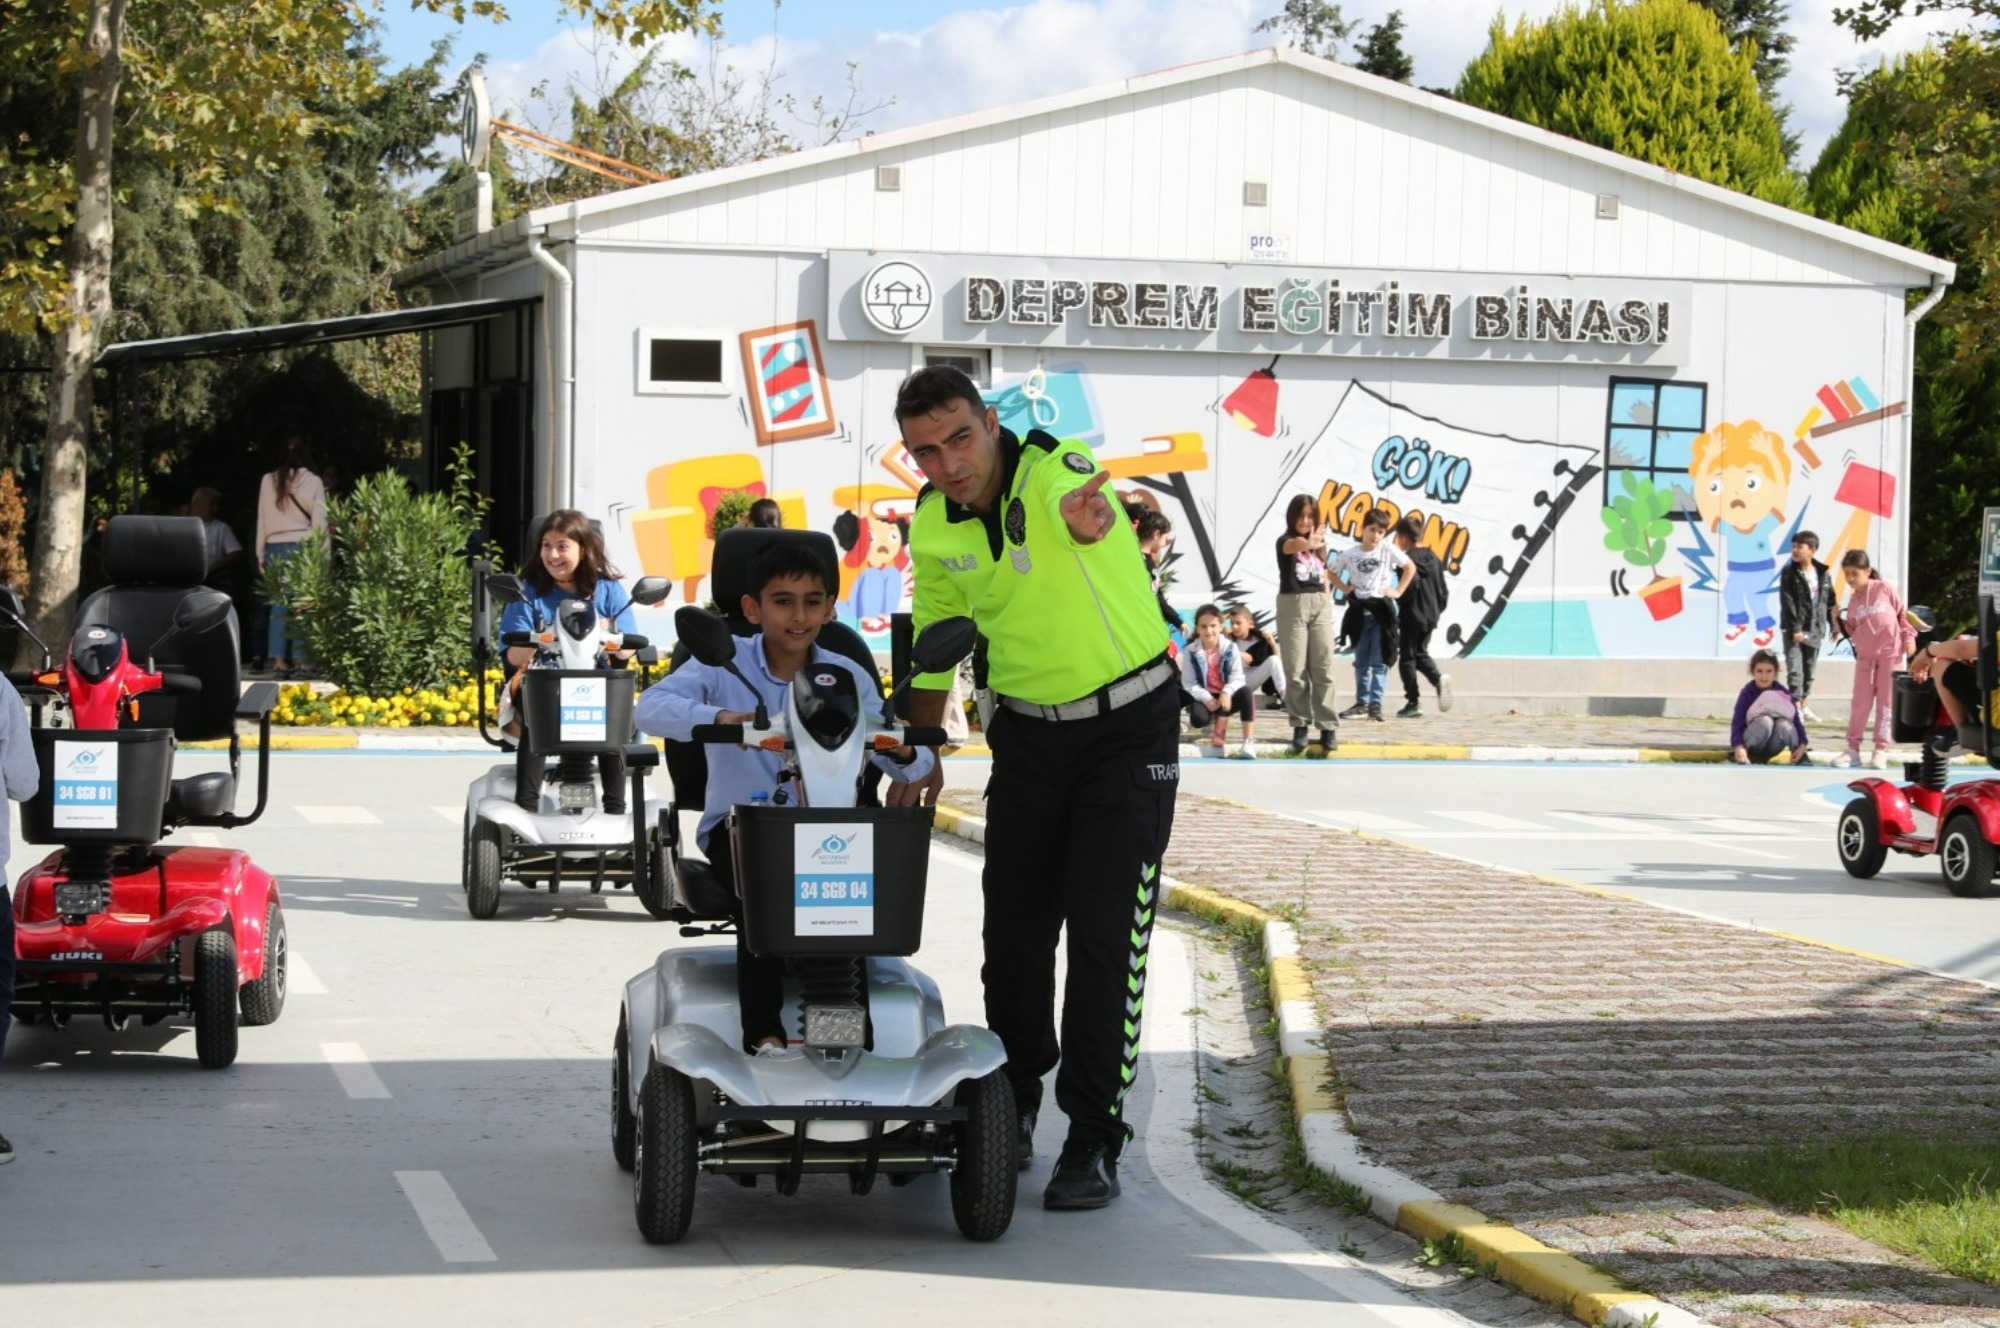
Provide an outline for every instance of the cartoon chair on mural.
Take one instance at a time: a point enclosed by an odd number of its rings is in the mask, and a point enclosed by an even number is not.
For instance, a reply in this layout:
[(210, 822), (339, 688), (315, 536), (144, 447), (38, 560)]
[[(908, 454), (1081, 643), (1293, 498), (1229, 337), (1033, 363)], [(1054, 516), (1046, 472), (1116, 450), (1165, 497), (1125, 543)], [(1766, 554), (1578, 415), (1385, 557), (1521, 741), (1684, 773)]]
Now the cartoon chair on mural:
[(1690, 469), (1700, 521), (1717, 537), (1723, 570), (1722, 589), (1728, 624), (1722, 639), (1733, 644), (1754, 628), (1756, 648), (1768, 647), (1775, 638), (1777, 621), (1774, 611), (1777, 561), (1772, 539), (1783, 522), (1793, 466), (1782, 437), (1754, 420), (1720, 424), (1694, 439)]
[(796, 493), (768, 493), (763, 463), (758, 455), (738, 453), (707, 456), (656, 467), (646, 475), (648, 510), (633, 515), (631, 527), (643, 574), (666, 577), (680, 583), (685, 602), (696, 605), (699, 585), (710, 569), (714, 543), (709, 527), (719, 501), (730, 492), (741, 492), (778, 501), (786, 527), (801, 528), (807, 523), (804, 497)]

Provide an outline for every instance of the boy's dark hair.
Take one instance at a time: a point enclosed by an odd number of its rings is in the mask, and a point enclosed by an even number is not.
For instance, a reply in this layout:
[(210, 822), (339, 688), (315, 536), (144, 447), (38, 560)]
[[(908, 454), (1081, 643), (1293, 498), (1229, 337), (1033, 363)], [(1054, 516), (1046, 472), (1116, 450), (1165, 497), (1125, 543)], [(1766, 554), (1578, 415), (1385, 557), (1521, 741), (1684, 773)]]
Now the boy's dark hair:
[(1396, 536), (1409, 539), (1413, 543), (1421, 543), (1424, 529), (1423, 522), (1416, 517), (1406, 515), (1395, 526), (1394, 532)]
[(983, 414), (986, 404), (978, 388), (960, 369), (947, 365), (929, 365), (910, 374), (898, 388), (893, 414), (898, 422), (947, 408), (953, 401), (962, 400), (967, 402), (975, 415)]
[(1148, 509), (1137, 519), (1136, 532), (1141, 542), (1156, 535), (1171, 534), (1173, 529), (1173, 522), (1164, 513)]
[(1753, 653), (1749, 661), (1749, 671), (1753, 673), (1760, 664), (1770, 664), (1775, 671), (1779, 666), (1779, 660), (1775, 653), (1768, 649), (1759, 649)]
[(1364, 517), (1361, 525), (1365, 528), (1376, 528), (1386, 530), (1390, 527), (1391, 523), (1388, 512), (1384, 509), (1378, 507), (1371, 509)]
[(771, 498), (759, 498), (751, 504), (747, 514), (747, 524), (753, 528), (782, 528), (782, 513), (778, 503)]
[(1205, 617), (1213, 616), (1220, 622), (1226, 622), (1226, 616), (1218, 605), (1211, 603), (1205, 603), (1198, 608), (1194, 615), (1194, 620), (1197, 625)]
[(834, 593), (834, 587), (827, 584), (825, 563), (806, 543), (789, 539), (775, 540), (754, 557), (749, 565), (747, 587), (750, 595), (759, 599), (764, 588), (774, 580), (795, 576), (806, 576), (818, 583), (823, 592), (830, 596)]
[(1804, 543), (1816, 553), (1820, 547), (1820, 539), (1814, 532), (1807, 530), (1800, 530), (1793, 537), (1793, 544)]

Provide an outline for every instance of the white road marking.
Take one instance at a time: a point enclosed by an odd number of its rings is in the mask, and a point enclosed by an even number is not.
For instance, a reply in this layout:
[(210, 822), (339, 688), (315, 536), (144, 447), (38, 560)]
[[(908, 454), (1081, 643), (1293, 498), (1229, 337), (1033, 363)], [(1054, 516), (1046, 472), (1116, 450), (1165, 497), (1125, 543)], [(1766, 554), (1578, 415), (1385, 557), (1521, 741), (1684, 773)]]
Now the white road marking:
[(293, 950), (287, 954), (286, 985), (288, 995), (328, 995), (328, 990), (301, 954)]
[(295, 804), (295, 810), (307, 822), (318, 825), (375, 825), (381, 823), (379, 818), (365, 807), (357, 805), (323, 805)]
[(177, 836), (189, 846), (203, 848), (219, 848), (224, 847), (222, 836), (214, 830), (196, 829), (185, 829), (177, 832)]
[(1615, 832), (1627, 837), (1661, 838), (1667, 835), (1669, 827), (1659, 822), (1605, 815), (1559, 811), (1548, 811), (1547, 815), (1586, 826), (1597, 830)]
[(464, 824), (466, 814), (464, 805), (445, 806), (433, 805), (432, 810), (445, 821), (455, 824)]
[(358, 1043), (321, 1043), (321, 1051), (350, 1099), (388, 1099), (393, 1095), (371, 1066)]
[(1398, 833), (1420, 830), (1421, 826), (1413, 822), (1363, 809), (1322, 809), (1307, 813), (1314, 817), (1365, 831), (1380, 833)]
[(1775, 828), (1770, 822), (1760, 822), (1743, 819), (1721, 818), (1698, 818), (1694, 824), (1713, 831), (1726, 834), (1740, 834), (1762, 836), (1771, 833)]
[(395, 1178), (445, 1263), (497, 1262), (496, 1255), (442, 1174), (436, 1171), (396, 1171)]
[(1492, 830), (1515, 831), (1532, 831), (1541, 829), (1534, 822), (1487, 811), (1440, 811), (1432, 814), (1448, 819)]

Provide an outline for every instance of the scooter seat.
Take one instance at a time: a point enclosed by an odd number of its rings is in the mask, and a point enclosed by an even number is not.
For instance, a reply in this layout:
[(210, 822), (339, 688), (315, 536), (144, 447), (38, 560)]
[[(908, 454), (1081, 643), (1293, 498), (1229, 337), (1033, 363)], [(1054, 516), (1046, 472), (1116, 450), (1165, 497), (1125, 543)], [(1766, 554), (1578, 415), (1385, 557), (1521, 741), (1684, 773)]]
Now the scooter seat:
[(682, 856), (677, 863), (677, 873), (683, 901), (698, 919), (719, 919), (734, 918), (736, 911), (736, 898), (732, 883), (723, 880), (707, 862)]
[(235, 792), (233, 778), (226, 772), (211, 772), (172, 780), (166, 810), (166, 819), (184, 823), (215, 819), (226, 815), (233, 809)]

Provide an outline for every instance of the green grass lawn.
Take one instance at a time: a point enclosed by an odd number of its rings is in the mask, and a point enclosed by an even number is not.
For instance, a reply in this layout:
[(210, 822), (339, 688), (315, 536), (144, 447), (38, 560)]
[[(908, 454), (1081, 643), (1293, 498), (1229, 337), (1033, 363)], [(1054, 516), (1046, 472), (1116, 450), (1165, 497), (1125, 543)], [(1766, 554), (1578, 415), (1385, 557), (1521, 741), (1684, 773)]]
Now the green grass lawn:
[(1890, 1134), (1842, 1142), (1773, 1145), (1753, 1152), (1682, 1146), (1660, 1152), (1663, 1164), (1761, 1197), (1781, 1207), (1824, 1217), (1864, 1238), (1962, 1276), (2000, 1286), (2000, 1139), (1956, 1140)]

